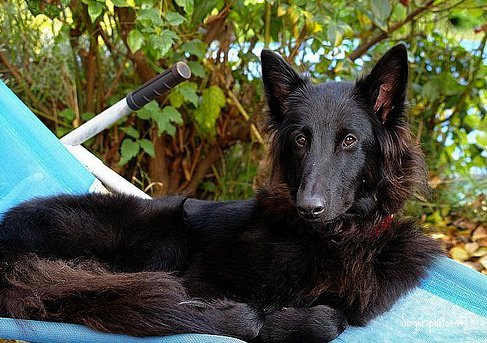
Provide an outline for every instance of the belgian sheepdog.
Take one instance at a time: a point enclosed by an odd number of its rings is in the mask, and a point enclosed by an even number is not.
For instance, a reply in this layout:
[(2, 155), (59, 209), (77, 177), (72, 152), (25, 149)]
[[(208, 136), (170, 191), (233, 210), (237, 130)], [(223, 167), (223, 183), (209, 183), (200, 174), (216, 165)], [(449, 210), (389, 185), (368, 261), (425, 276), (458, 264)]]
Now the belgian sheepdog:
[(388, 51), (366, 76), (354, 82), (328, 82), (317, 85), (297, 73), (283, 58), (268, 50), (262, 51), (262, 75), (269, 110), (266, 126), (270, 141), (269, 152), (272, 174), (267, 186), (249, 200), (223, 202), (205, 201), (182, 197), (165, 197), (149, 200), (123, 195), (62, 195), (28, 201), (9, 210), (0, 224), (0, 315), (17, 318), (80, 323), (101, 331), (141, 336), (198, 333), (226, 335), (253, 342), (325, 342), (333, 339), (349, 325), (362, 326), (391, 307), (398, 298), (417, 285), (439, 251), (435, 242), (423, 235), (415, 223), (397, 217), (406, 200), (417, 190), (425, 185), (426, 175), (422, 154), (411, 138), (405, 115), (408, 72), (407, 52), (404, 45), (397, 45)]

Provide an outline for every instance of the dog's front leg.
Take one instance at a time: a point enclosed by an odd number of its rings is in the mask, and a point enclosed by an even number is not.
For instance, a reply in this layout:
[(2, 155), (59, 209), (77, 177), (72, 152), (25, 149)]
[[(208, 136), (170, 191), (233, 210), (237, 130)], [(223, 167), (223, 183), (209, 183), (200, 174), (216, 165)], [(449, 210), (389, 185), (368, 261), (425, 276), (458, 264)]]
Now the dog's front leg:
[(309, 308), (286, 308), (281, 310), (277, 310), (267, 314), (264, 326), (261, 329), (258, 336), (253, 342), (264, 343), (275, 343), (279, 342), (292, 343), (304, 342), (313, 343), (322, 343), (330, 341), (337, 337), (347, 327), (347, 321), (344, 313), (325, 305), (320, 305)]

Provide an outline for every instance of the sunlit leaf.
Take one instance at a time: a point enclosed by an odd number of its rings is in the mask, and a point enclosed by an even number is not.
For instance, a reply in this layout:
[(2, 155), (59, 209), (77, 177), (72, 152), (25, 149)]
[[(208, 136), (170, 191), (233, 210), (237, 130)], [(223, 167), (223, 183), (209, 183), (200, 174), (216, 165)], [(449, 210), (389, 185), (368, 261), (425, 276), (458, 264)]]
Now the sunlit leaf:
[(172, 25), (176, 26), (181, 24), (186, 21), (186, 18), (185, 18), (178, 13), (170, 11), (164, 14), (165, 18), (170, 25)]
[(334, 47), (340, 45), (343, 39), (343, 30), (335, 23), (331, 23), (328, 27), (327, 31), (327, 35), (328, 39)]
[(183, 7), (184, 11), (188, 14), (190, 15), (193, 13), (194, 5), (194, 1), (192, 0), (176, 0), (176, 4), (179, 6)]
[(100, 16), (103, 11), (103, 5), (98, 2), (94, 1), (90, 1), (88, 5), (88, 13), (90, 17), (92, 22), (96, 22), (94, 21)]
[(168, 97), (171, 104), (174, 108), (178, 108), (184, 104), (185, 100), (181, 93), (176, 90), (178, 89), (174, 89), (170, 94)]
[[(487, 151), (487, 134), (484, 132), (478, 132), (476, 136), (476, 143), (484, 149), (486, 149)], [(485, 163), (485, 160), (484, 161)]]
[(197, 24), (199, 24), (203, 22), (205, 18), (206, 17), (210, 14), (213, 9), (220, 9), (225, 5), (224, 0), (196, 0), (194, 4), (194, 11), (192, 21)]
[(128, 7), (127, 1), (125, 0), (111, 0), (111, 2), (112, 2), (114, 6), (119, 7)]
[(406, 18), (407, 14), (407, 8), (404, 6), (396, 3), (393, 8), (392, 13), (392, 18), (396, 21), (404, 20)]
[(141, 23), (144, 26), (158, 27), (162, 25), (163, 23), (160, 13), (156, 8), (146, 8), (141, 10), (140, 10), (137, 15), (137, 21)]
[(388, 18), (391, 13), (391, 7), (390, 0), (370, 0), (370, 4), (372, 12), (375, 18), (379, 21), (384, 21)]
[(151, 46), (156, 52), (156, 58), (159, 59), (164, 57), (168, 53), (171, 48), (174, 41), (175, 35), (171, 31), (167, 30), (163, 30), (160, 34), (154, 34), (149, 37), (149, 42)]
[(218, 118), (221, 112), (221, 109), (226, 105), (226, 99), (224, 94), (222, 90), (217, 86), (212, 86), (204, 90), (201, 98), (201, 102), (198, 108), (194, 112), (194, 118), (200, 130), (205, 133), (209, 135), (214, 135), (216, 131), (215, 130), (215, 125)]
[(127, 43), (132, 53), (134, 53), (139, 50), (140, 50), (144, 41), (144, 36), (139, 30), (135, 29), (129, 32), (127, 39)]

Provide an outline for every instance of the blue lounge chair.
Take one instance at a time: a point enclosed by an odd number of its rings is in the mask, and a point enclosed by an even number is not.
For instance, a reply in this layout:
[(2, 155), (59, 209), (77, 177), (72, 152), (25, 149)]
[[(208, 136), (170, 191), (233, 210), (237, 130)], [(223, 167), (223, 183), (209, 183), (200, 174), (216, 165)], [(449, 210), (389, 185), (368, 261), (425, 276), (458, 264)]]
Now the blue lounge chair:
[[(420, 286), (398, 301), (391, 310), (374, 320), (365, 328), (350, 327), (334, 341), (342, 342), (487, 342), (487, 277), (469, 269), (445, 257), (437, 260)], [(93, 191), (100, 187), (100, 183), (34, 115), (9, 89), (4, 83), (0, 80), (0, 214), (15, 204), (35, 196), (44, 196), (59, 193), (83, 193)], [(186, 342), (207, 343), (242, 342), (232, 338), (193, 334), (162, 337), (139, 338), (96, 332), (80, 325), (0, 318), (0, 338), (15, 339), (41, 343), (74, 342), (142, 342), (175, 343)]]

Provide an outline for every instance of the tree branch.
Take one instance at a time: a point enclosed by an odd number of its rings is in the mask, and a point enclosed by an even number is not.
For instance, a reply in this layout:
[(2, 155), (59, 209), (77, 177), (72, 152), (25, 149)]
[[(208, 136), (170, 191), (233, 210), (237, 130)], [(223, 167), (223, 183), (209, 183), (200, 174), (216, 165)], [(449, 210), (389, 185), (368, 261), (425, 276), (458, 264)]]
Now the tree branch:
[(385, 39), (391, 34), (406, 24), (414, 20), (422, 13), (428, 10), (433, 6), (434, 0), (430, 0), (422, 7), (418, 8), (412, 12), (403, 20), (398, 22), (393, 25), (386, 31), (384, 31), (359, 45), (353, 52), (349, 54), (348, 58), (353, 61), (365, 54), (370, 48), (381, 41)]
[[(22, 86), (24, 92), (29, 99), (34, 105), (38, 109), (45, 114), (50, 113), (49, 109), (39, 102), (36, 96), (32, 92), (28, 83), (24, 78), (20, 72), (14, 65), (10, 63), (4, 54), (0, 50), (0, 62), (5, 65), (15, 78), (17, 80), (18, 84)], [(46, 114), (42, 116), (47, 117)], [(56, 119), (48, 118), (54, 120)]]
[[(185, 187), (184, 192), (189, 195), (193, 194), (197, 190), (198, 186), (205, 176), (210, 167), (216, 162), (220, 159), (220, 149), (218, 145), (213, 145), (208, 151), (204, 158), (200, 162), (189, 184)], [(182, 189), (178, 190), (182, 192)]]

